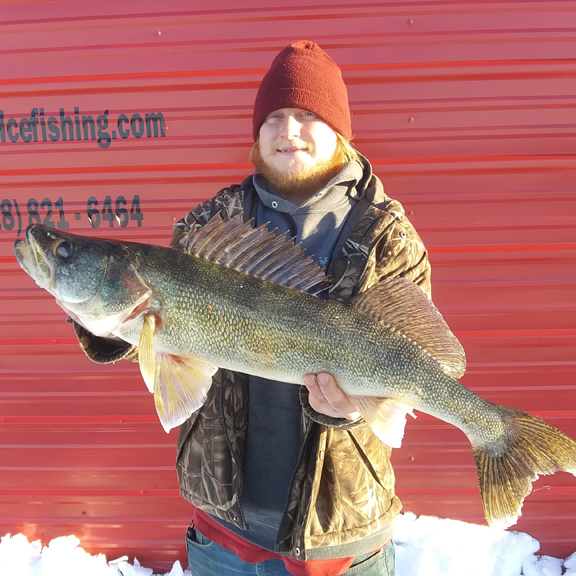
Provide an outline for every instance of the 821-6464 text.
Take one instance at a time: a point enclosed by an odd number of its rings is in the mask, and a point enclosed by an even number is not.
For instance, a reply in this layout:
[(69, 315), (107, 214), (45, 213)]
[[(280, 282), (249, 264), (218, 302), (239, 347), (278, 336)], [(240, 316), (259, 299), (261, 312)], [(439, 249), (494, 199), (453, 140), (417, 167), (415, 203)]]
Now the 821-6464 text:
[(23, 229), (32, 224), (42, 224), (60, 229), (69, 229), (70, 221), (81, 221), (86, 217), (93, 228), (98, 228), (106, 225), (111, 228), (117, 226), (124, 228), (130, 225), (141, 227), (144, 216), (140, 208), (140, 198), (137, 194), (129, 201), (124, 196), (120, 195), (115, 198), (107, 195), (102, 202), (92, 195), (86, 202), (85, 209), (77, 211), (66, 211), (63, 198), (59, 197), (55, 202), (48, 198), (44, 198), (40, 201), (35, 198), (28, 198), (25, 208), (15, 199), (1, 199), (0, 204), (0, 231), (17, 231), (17, 237), (21, 235)]

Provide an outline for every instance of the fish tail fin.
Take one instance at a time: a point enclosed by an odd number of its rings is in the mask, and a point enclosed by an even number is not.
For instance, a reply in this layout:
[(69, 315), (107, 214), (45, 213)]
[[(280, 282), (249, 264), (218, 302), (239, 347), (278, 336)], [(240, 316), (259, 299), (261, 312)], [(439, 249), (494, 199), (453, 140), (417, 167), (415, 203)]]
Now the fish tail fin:
[(522, 411), (502, 407), (508, 412), (503, 421), (506, 427), (501, 443), (490, 443), (472, 442), (480, 489), (485, 515), (489, 525), (505, 528), (514, 524), (521, 515), (521, 509), (524, 499), (532, 491), (532, 483), (541, 475), (546, 475), (561, 471), (569, 472), (576, 476), (576, 442), (557, 429), (543, 421)]

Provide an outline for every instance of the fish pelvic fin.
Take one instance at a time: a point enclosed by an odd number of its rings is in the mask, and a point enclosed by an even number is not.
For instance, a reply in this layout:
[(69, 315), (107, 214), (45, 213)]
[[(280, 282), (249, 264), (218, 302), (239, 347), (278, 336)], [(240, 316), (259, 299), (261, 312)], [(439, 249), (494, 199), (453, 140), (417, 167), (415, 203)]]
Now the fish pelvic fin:
[(472, 444), (478, 475), (480, 490), (486, 519), (489, 525), (506, 528), (516, 523), (521, 514), (521, 508), (525, 497), (529, 495), (532, 489), (532, 484), (541, 475), (548, 475), (560, 471), (568, 472), (576, 476), (576, 442), (554, 427), (539, 419), (524, 412), (510, 408), (504, 408), (509, 415), (504, 419), (508, 429), (505, 433), (503, 442), (499, 444)]
[(155, 352), (154, 348), (153, 337), (156, 330), (156, 318), (153, 314), (145, 315), (139, 343), (139, 362), (142, 376), (148, 388), (154, 395), (155, 405), (161, 424), (167, 433), (173, 428), (180, 425), (204, 404), (207, 392), (212, 383), (212, 377), (218, 368), (194, 358), (178, 356)]
[(414, 414), (411, 407), (395, 401), (391, 399), (374, 397), (358, 396), (350, 396), (349, 400), (370, 426), (375, 435), (383, 442), (392, 448), (399, 448), (402, 442), (406, 421), (406, 415), (409, 414), (415, 418)]

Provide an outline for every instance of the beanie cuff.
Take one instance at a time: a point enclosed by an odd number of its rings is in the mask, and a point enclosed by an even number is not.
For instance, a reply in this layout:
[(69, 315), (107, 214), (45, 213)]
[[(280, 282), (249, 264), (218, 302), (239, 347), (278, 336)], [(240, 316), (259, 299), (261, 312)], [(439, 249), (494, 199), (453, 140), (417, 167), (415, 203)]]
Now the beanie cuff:
[(352, 134), (348, 110), (343, 110), (334, 102), (325, 98), (321, 95), (306, 89), (291, 87), (281, 89), (266, 96), (267, 108), (261, 107), (259, 111), (254, 113), (254, 141), (258, 136), (260, 128), (270, 113), (283, 108), (299, 108), (314, 113), (324, 122), (347, 140), (351, 140)]

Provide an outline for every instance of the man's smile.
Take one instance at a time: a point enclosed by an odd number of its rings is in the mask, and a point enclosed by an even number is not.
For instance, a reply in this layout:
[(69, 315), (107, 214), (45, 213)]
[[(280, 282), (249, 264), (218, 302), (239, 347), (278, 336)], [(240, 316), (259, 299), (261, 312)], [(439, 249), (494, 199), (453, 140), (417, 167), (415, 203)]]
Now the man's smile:
[(285, 146), (283, 147), (277, 148), (276, 151), (282, 154), (292, 154), (302, 152), (307, 154), (310, 150), (308, 146)]

